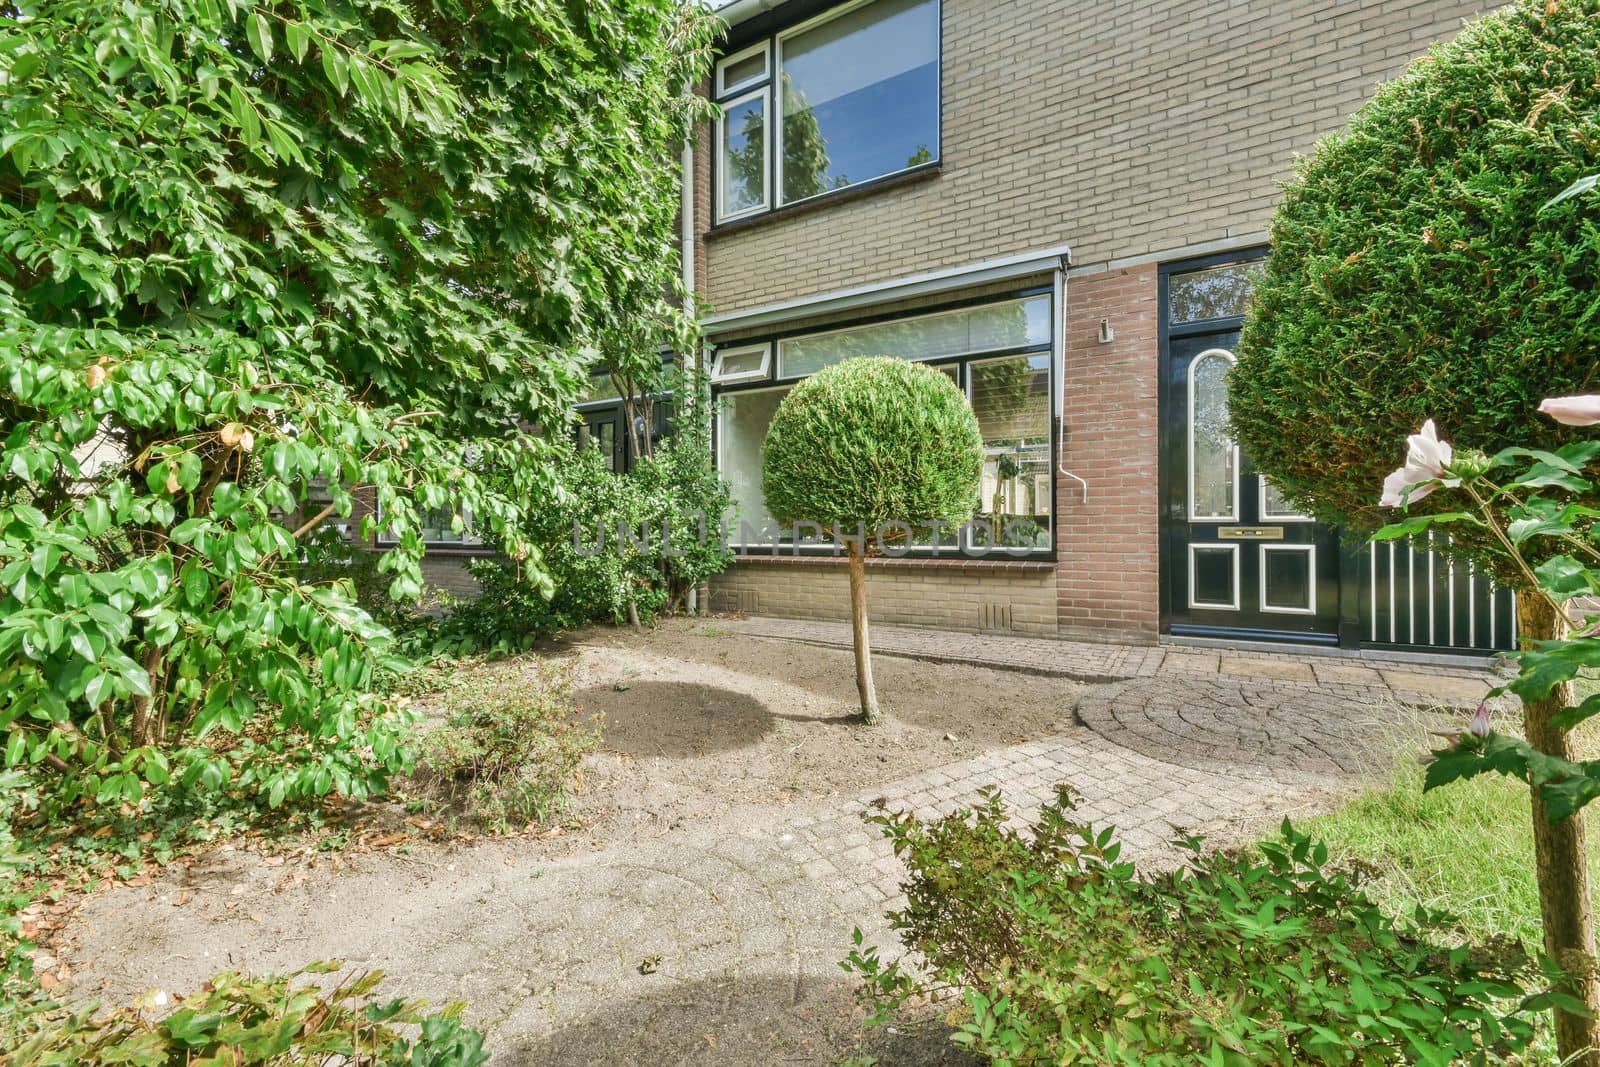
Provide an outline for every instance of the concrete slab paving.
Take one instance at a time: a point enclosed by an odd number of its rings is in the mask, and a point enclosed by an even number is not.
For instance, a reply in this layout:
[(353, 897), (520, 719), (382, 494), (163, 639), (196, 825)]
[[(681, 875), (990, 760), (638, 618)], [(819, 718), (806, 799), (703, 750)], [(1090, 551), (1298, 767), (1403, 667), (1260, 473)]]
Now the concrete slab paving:
[(1309, 663), (1253, 657), (1244, 657), (1223, 655), (1220, 661), (1218, 672), (1232, 677), (1257, 679), (1261, 678), (1305, 682), (1317, 681)]

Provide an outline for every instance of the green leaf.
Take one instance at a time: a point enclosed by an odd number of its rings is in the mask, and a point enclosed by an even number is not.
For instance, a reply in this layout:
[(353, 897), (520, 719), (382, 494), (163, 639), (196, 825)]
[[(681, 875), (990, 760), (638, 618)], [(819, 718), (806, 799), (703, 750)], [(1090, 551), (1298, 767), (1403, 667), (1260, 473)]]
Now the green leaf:
[(346, 94), (349, 84), (349, 73), (348, 62), (337, 46), (331, 46), (325, 42), (321, 46), (322, 65), (326, 75), (341, 98)]
[(243, 89), (236, 84), (229, 89), (234, 119), (246, 144), (254, 146), (260, 142), (261, 130), (259, 117), (254, 106)]
[(1579, 595), (1600, 592), (1600, 577), (1580, 561), (1569, 555), (1559, 555), (1545, 561), (1533, 569), (1542, 587), (1557, 599), (1563, 601)]
[(370, 64), (358, 56), (352, 56), (349, 61), (349, 71), (350, 79), (363, 103), (375, 111), (386, 111), (387, 103), (384, 92), (384, 80), (381, 74)]
[(10, 732), (5, 755), (6, 766), (9, 768), (19, 766), (25, 758), (27, 746), (27, 734), (22, 730), (14, 727)]
[(1373, 541), (1386, 541), (1406, 538), (1425, 531), (1436, 525), (1446, 525), (1461, 523), (1482, 527), (1484, 523), (1478, 516), (1465, 512), (1445, 512), (1410, 516), (1398, 522), (1384, 526), (1372, 535)]
[(1569, 730), (1600, 713), (1600, 692), (1589, 696), (1575, 706), (1567, 708), (1553, 716), (1550, 723), (1558, 729)]
[(270, 63), (273, 50), (273, 36), (271, 26), (266, 16), (258, 11), (251, 14), (247, 21), (246, 28), (247, 37), (252, 48), (263, 64)]
[(1564, 640), (1540, 642), (1532, 649), (1523, 651), (1518, 657), (1519, 675), (1508, 684), (1507, 688), (1526, 701), (1543, 699), (1549, 695), (1556, 685), (1575, 679), (1586, 670), (1600, 667), (1600, 638), (1584, 637)]
[(1435, 752), (1426, 769), (1424, 791), (1438, 788), (1458, 780), (1469, 779), (1487, 773), (1496, 773), (1527, 781), (1528, 760), (1533, 750), (1523, 740), (1493, 733), (1481, 741), (1468, 734), (1455, 747)]
[(85, 528), (88, 534), (95, 537), (101, 536), (110, 528), (111, 520), (110, 509), (104, 497), (93, 495), (86, 498), (83, 505), (83, 515)]
[(298, 63), (303, 62), (313, 36), (312, 32), (304, 23), (297, 21), (291, 21), (285, 24), (285, 38), (291, 52)]

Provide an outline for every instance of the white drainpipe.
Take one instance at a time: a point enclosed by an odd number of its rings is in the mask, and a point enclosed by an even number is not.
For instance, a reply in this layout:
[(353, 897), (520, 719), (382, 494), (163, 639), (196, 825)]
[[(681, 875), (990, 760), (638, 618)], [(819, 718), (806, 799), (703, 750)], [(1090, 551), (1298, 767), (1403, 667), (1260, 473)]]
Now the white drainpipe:
[[(681, 189), (680, 212), (681, 225), (680, 248), (680, 261), (685, 297), (685, 311), (693, 315), (696, 305), (696, 264), (695, 260), (696, 230), (694, 209), (695, 203), (695, 177), (693, 141), (686, 141), (681, 152)], [(685, 599), (685, 611), (692, 617), (700, 614), (701, 584), (689, 587)], [(686, 369), (692, 373), (698, 370), (703, 356), (703, 345), (686, 354)]]
[(694, 207), (695, 202), (694, 177), (694, 150), (691, 141), (686, 141), (681, 153), (680, 165), (682, 174), (680, 215), (681, 231), (680, 258), (683, 284), (686, 292), (685, 311), (693, 311), (695, 288), (695, 230)]

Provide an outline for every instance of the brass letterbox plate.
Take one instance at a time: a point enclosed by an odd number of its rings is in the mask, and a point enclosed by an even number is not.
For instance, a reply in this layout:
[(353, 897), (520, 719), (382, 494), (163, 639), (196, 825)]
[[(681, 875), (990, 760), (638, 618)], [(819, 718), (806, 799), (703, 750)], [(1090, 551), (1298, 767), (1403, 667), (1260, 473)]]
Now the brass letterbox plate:
[(1284, 529), (1280, 527), (1253, 527), (1239, 526), (1221, 528), (1218, 532), (1219, 539), (1226, 540), (1279, 541), (1284, 540)]

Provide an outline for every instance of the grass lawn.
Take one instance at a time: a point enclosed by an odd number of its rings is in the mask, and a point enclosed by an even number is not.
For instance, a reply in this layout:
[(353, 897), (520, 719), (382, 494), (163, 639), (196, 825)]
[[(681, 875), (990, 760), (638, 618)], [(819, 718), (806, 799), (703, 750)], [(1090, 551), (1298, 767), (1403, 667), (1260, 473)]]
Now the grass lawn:
[[(1367, 791), (1339, 811), (1315, 819), (1306, 827), (1313, 836), (1323, 839), (1337, 860), (1366, 862), (1378, 870), (1367, 887), (1387, 908), (1408, 912), (1417, 904), (1454, 913), (1474, 940), (1498, 933), (1518, 936), (1532, 948), (1540, 943), (1539, 906), (1533, 871), (1533, 850), (1527, 787), (1501, 776), (1485, 776), (1424, 793), (1421, 767), (1399, 769), (1391, 786)], [(1591, 849), (1591, 882), (1600, 885), (1600, 857)]]
[[(1472, 940), (1500, 933), (1519, 937), (1533, 950), (1541, 944), (1538, 896), (1535, 882), (1528, 790), (1524, 784), (1499, 775), (1487, 775), (1423, 793), (1424, 768), (1414, 762), (1398, 763), (1390, 784), (1366, 791), (1338, 811), (1313, 819), (1303, 828), (1327, 843), (1332, 857), (1342, 861), (1360, 861), (1377, 869), (1366, 885), (1379, 902), (1398, 913), (1421, 905), (1455, 914)], [(1592, 722), (1577, 728), (1577, 746), (1583, 759), (1600, 757), (1600, 734)], [(1600, 890), (1600, 842), (1591, 833), (1589, 852), (1591, 891)], [(1600, 679), (1586, 678), (1578, 681), (1579, 700), (1600, 691)], [(1498, 716), (1495, 728), (1520, 732), (1518, 723)]]

